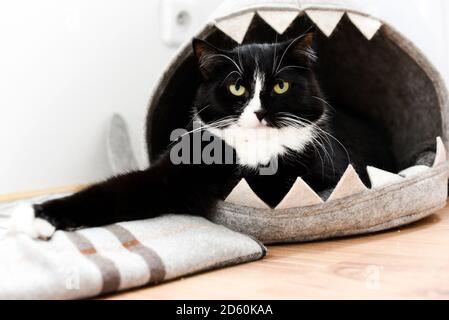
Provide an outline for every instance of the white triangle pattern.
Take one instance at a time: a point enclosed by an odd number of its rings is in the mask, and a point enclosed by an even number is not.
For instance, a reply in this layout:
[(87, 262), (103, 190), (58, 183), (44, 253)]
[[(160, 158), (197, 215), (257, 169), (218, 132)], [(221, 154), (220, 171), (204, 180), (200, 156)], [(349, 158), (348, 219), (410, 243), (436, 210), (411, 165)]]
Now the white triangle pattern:
[(371, 40), (380, 28), (382, 26), (382, 22), (376, 19), (358, 14), (352, 13), (348, 13), (348, 16), (351, 21), (368, 40)]
[(399, 175), (388, 172), (374, 167), (369, 166), (368, 165), (367, 170), (371, 183), (371, 189), (374, 189), (378, 188), (398, 182), (399, 182), (405, 179)]
[(324, 203), (323, 201), (308, 184), (301, 178), (299, 176), (290, 190), (284, 198), (278, 205), (275, 209), (278, 210), (286, 209), (303, 207), (315, 205)]
[(326, 36), (330, 37), (335, 29), (345, 13), (342, 11), (318, 10), (306, 10), (306, 13), (309, 17)]
[(436, 157), (433, 165), (434, 167), (442, 164), (446, 162), (447, 160), (447, 154), (445, 146), (443, 141), (440, 136), (437, 138)]
[(242, 179), (232, 191), (228, 196), (225, 201), (233, 204), (251, 207), (262, 209), (270, 209), (270, 207), (257, 196), (251, 188), (245, 179)]
[(216, 27), (222, 31), (238, 43), (241, 44), (245, 36), (253, 18), (256, 12), (249, 12), (234, 17), (222, 20), (215, 23)]
[(368, 190), (367, 188), (360, 179), (357, 173), (351, 164), (347, 169), (338, 183), (333, 192), (327, 201), (331, 201), (341, 199)]
[(417, 176), (429, 170), (430, 168), (426, 166), (422, 165), (418, 165), (406, 169), (400, 172), (399, 171), (399, 175), (405, 178), (409, 178)]
[(299, 13), (298, 11), (278, 11), (266, 10), (258, 11), (258, 15), (269, 25), (279, 34), (283, 34), (285, 31), (297, 17)]
[[(241, 44), (255, 15), (255, 11), (251, 11), (235, 16), (220, 20), (215, 23), (216, 27), (222, 31), (238, 43)], [(344, 11), (336, 10), (331, 10), (311, 9), (305, 11), (308, 16), (327, 37), (330, 37), (345, 13)], [(275, 30), (282, 35), (299, 14), (299, 11), (287, 10), (259, 10), (257, 12), (260, 17)], [(382, 22), (374, 18), (351, 12), (346, 13), (350, 20), (367, 39), (371, 40), (381, 27)]]

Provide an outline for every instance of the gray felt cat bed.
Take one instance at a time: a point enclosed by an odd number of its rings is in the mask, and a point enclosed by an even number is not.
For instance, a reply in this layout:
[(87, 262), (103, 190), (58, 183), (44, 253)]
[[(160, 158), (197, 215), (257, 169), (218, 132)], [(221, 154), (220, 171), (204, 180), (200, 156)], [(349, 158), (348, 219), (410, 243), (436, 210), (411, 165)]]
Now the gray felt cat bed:
[[(232, 229), (254, 236), (265, 243), (306, 241), (374, 232), (396, 227), (422, 219), (445, 206), (447, 197), (448, 167), (445, 151), (449, 141), (448, 122), (448, 99), (447, 92), (439, 74), (420, 51), (386, 22), (365, 13), (363, 9), (355, 9), (346, 1), (328, 3), (317, 1), (259, 1), (228, 1), (218, 10), (212, 20), (204, 26), (197, 36), (223, 48), (230, 48), (238, 43), (263, 42), (293, 38), (301, 34), (314, 23), (318, 30), (316, 38), (319, 61), (317, 72), (325, 93), (334, 106), (349, 105), (358, 113), (370, 118), (387, 131), (392, 141), (394, 155), (400, 170), (393, 173), (384, 171), (380, 168), (368, 168), (372, 185), (369, 189), (362, 183), (353, 168), (349, 167), (333, 190), (318, 195), (299, 178), (285, 198), (276, 208), (270, 208), (253, 192), (245, 181), (241, 181), (225, 201), (219, 203), (218, 208), (209, 218)], [(190, 42), (186, 42), (174, 57), (157, 85), (149, 106), (147, 137), (150, 158), (155, 159), (169, 144), (172, 130), (186, 126), (190, 120), (189, 109), (200, 80)]]

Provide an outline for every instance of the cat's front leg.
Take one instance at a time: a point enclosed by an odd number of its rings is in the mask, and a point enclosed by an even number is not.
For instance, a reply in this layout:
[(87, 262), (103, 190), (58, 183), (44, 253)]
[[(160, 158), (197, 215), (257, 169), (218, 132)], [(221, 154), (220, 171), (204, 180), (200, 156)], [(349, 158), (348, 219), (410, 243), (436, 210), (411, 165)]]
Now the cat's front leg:
[[(41, 204), (22, 204), (12, 209), (11, 216), (8, 227), (10, 232), (23, 233), (28, 235), (33, 238), (39, 238), (46, 239), (50, 238), (57, 229), (66, 230), (76, 229), (82, 227), (90, 227), (102, 225), (118, 221), (123, 217), (124, 220), (131, 220), (132, 212), (136, 210), (132, 205), (126, 205), (130, 198), (134, 198), (140, 196), (136, 194), (131, 197), (125, 190), (121, 191), (116, 188), (120, 185), (127, 189), (126, 182), (127, 178), (122, 176), (92, 186), (70, 196), (45, 202)], [(129, 218), (124, 217), (126, 215), (117, 213), (121, 210), (117, 208), (122, 208), (122, 212), (129, 212)], [(144, 174), (135, 172), (129, 175), (138, 176)]]
[(168, 213), (175, 213), (201, 215), (205, 215), (216, 202), (220, 193), (221, 188), (232, 175), (232, 167), (197, 165), (173, 165), (167, 155), (153, 166), (146, 170), (131, 173), (116, 177), (97, 184), (68, 197), (53, 200), (37, 205), (25, 207), (18, 207), (13, 215), (10, 229), (24, 232), (35, 238), (48, 238), (57, 229), (69, 230), (84, 227), (96, 227), (123, 221), (137, 220), (151, 218)]
[(36, 239), (40, 238), (45, 239), (51, 238), (56, 230), (55, 226), (45, 219), (36, 216), (36, 211), (33, 205), (27, 204), (22, 204), (17, 206), (12, 209), (11, 216), (8, 222), (8, 228), (10, 233), (21, 233), (26, 234), (32, 238)]

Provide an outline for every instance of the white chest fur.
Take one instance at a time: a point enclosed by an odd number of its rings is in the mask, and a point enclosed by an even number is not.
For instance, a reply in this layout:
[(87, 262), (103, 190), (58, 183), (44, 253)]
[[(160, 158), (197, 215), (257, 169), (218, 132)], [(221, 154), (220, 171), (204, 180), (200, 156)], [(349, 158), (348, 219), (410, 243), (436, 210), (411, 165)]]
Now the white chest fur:
[(255, 168), (261, 165), (264, 166), (268, 165), (272, 159), (281, 156), (286, 153), (288, 149), (299, 151), (303, 150), (314, 138), (314, 130), (312, 126), (303, 128), (285, 127), (280, 129), (267, 127), (251, 128), (243, 128), (237, 125), (232, 125), (224, 129), (218, 129), (212, 128), (208, 129), (211, 133), (225, 141), (228, 145), (234, 148), (238, 156), (239, 164)]

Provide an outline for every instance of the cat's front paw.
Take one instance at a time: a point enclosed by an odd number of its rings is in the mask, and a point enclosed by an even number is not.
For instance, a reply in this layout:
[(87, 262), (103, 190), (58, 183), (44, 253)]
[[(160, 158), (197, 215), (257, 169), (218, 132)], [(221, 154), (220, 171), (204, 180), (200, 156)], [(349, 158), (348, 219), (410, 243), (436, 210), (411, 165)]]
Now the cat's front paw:
[(16, 207), (12, 209), (11, 216), (9, 220), (8, 227), (9, 232), (14, 233), (23, 233), (29, 236), (34, 239), (42, 239), (46, 240), (52, 237), (56, 230), (54, 226), (46, 220), (36, 217), (35, 210), (33, 206), (28, 204), (23, 204)]

